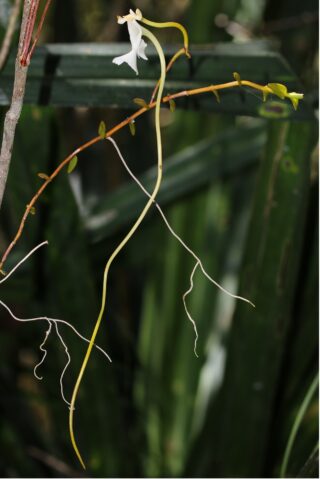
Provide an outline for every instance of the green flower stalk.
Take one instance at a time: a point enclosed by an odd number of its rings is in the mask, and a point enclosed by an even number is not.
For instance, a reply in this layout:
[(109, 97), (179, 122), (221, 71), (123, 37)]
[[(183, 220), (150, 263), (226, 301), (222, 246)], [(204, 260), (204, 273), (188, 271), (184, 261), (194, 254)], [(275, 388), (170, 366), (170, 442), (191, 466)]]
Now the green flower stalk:
[[(130, 230), (111, 255), (106, 264), (103, 277), (102, 298), (100, 311), (91, 337), (90, 342), (77, 378), (72, 395), (69, 416), (69, 428), (72, 445), (77, 456), (83, 468), (86, 469), (85, 464), (76, 442), (74, 431), (74, 413), (75, 405), (79, 389), (97, 336), (106, 306), (107, 290), (107, 283), (110, 267), (114, 260), (133, 235), (147, 214), (155, 199), (160, 188), (162, 177), (162, 145), (160, 123), (160, 109), (166, 74), (166, 64), (164, 54), (161, 46), (156, 37), (147, 29), (140, 27), (142, 32), (137, 34), (132, 43), (132, 51), (122, 57), (121, 62), (126, 61), (134, 70), (135, 62), (134, 55), (138, 56), (139, 52), (144, 54), (144, 43), (142, 39), (142, 35), (148, 38), (154, 45), (159, 56), (161, 68), (161, 74), (155, 109), (155, 123), (158, 161), (157, 166), (157, 180), (152, 194), (140, 215)], [(130, 22), (136, 22), (135, 18), (127, 20), (129, 29)], [(135, 32), (137, 32), (136, 26), (134, 24)]]

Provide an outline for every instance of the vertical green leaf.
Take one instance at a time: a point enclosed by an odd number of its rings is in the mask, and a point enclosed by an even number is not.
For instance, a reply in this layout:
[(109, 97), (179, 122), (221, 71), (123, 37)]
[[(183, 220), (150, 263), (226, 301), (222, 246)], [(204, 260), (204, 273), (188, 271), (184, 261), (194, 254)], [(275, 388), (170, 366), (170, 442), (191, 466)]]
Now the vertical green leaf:
[(233, 75), (234, 79), (237, 81), (240, 86), (241, 86), (241, 78), (239, 74), (240, 73), (234, 72)]
[(106, 125), (104, 121), (101, 121), (99, 125), (98, 132), (98, 133), (102, 140), (105, 139), (106, 133)]
[(130, 132), (132, 136), (135, 136), (136, 132), (135, 120), (134, 122), (134, 120), (129, 123)]
[(212, 91), (212, 92), (215, 96), (218, 103), (220, 103), (220, 97), (219, 93), (215, 90)]
[(172, 99), (170, 99), (169, 102), (170, 111), (173, 113), (174, 112), (176, 108), (176, 104), (174, 100)]

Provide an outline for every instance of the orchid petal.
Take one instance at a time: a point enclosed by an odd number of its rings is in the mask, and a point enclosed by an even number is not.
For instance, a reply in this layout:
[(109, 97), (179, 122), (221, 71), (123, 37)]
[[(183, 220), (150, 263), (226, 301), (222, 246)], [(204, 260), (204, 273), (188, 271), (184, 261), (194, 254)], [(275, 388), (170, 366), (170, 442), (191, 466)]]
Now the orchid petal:
[(118, 17), (118, 23), (124, 24), (123, 23), (127, 22), (128, 30), (131, 44), (132, 48), (130, 52), (121, 56), (117, 57), (113, 59), (113, 63), (120, 65), (123, 63), (127, 63), (138, 75), (137, 62), (137, 58), (141, 58), (145, 60), (149, 60), (146, 56), (145, 51), (147, 44), (142, 38), (142, 29), (135, 19), (138, 14), (130, 10), (130, 14), (125, 17)]
[(143, 40), (141, 40), (138, 50), (137, 55), (140, 59), (141, 58), (145, 60), (149, 60), (148, 59), (145, 53), (145, 50), (147, 46), (146, 42)]
[(134, 20), (127, 22), (130, 40), (132, 47), (133, 50), (137, 51), (139, 47), (142, 37), (142, 30), (140, 25)]
[(121, 56), (117, 57), (116, 57), (112, 60), (114, 64), (120, 65), (124, 63), (127, 63), (138, 75), (137, 64), (137, 56), (133, 49), (130, 52)]
[(126, 19), (124, 17), (118, 16), (117, 17), (117, 22), (118, 24), (122, 24), (126, 23)]

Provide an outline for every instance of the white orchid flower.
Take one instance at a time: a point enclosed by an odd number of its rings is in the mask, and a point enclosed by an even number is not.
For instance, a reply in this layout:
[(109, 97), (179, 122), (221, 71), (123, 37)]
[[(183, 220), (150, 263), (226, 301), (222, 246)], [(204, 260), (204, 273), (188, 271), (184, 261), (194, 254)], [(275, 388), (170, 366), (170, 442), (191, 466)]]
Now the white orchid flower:
[(135, 13), (132, 9), (128, 15), (122, 17), (118, 17), (118, 23), (121, 24), (127, 23), (130, 39), (131, 44), (132, 48), (130, 52), (121, 56), (113, 58), (113, 63), (120, 65), (123, 63), (127, 63), (136, 73), (138, 76), (137, 62), (137, 58), (141, 58), (145, 60), (149, 60), (148, 59), (145, 54), (146, 42), (142, 38), (142, 29), (140, 25), (137, 21), (141, 20), (142, 16), (141, 11), (137, 9)]

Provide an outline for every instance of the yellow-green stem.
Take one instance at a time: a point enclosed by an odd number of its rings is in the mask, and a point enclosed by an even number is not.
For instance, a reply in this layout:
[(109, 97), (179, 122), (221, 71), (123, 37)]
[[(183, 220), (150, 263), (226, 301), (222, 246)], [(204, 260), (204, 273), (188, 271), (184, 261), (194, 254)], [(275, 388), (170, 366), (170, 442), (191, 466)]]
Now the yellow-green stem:
[(142, 28), (143, 35), (149, 38), (154, 45), (158, 53), (161, 66), (161, 72), (160, 83), (157, 96), (155, 111), (155, 123), (157, 146), (158, 163), (157, 180), (152, 195), (138, 218), (130, 230), (111, 255), (105, 267), (103, 278), (102, 296), (101, 307), (84, 359), (73, 390), (71, 401), (69, 417), (69, 427), (71, 442), (75, 452), (83, 468), (85, 469), (85, 465), (75, 439), (73, 419), (74, 419), (74, 409), (80, 385), (91, 354), (92, 349), (99, 329), (106, 306), (107, 286), (107, 282), (109, 270), (112, 263), (116, 257), (133, 235), (143, 220), (154, 201), (160, 188), (162, 177), (162, 147), (160, 123), (160, 113), (161, 99), (163, 92), (166, 74), (166, 66), (164, 54), (160, 44), (156, 38), (149, 30)]
[[(185, 48), (181, 48), (180, 50), (176, 52), (168, 63), (167, 65), (166, 72), (167, 74), (175, 62), (180, 56), (185, 54)], [(159, 82), (161, 81), (159, 80), (156, 85), (152, 94), (149, 104), (153, 103), (155, 97), (159, 87)]]
[(143, 17), (141, 20), (141, 22), (149, 26), (156, 28), (175, 28), (179, 29), (182, 33), (184, 41), (184, 46), (186, 55), (190, 58), (189, 47), (189, 40), (187, 30), (180, 23), (174, 22), (157, 22), (151, 21)]

